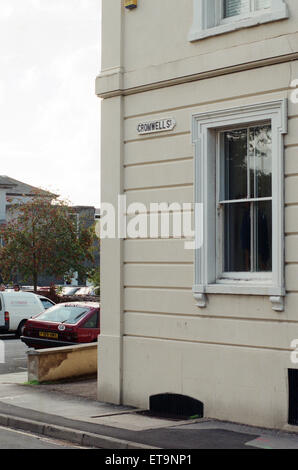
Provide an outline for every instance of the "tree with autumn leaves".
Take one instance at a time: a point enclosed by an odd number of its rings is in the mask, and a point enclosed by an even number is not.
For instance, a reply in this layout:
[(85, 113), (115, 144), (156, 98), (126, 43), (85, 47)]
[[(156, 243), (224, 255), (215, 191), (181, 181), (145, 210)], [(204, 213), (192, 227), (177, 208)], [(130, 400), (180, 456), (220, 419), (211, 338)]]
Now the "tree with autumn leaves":
[(87, 261), (93, 262), (94, 242), (96, 238), (94, 227), (85, 227), (84, 223), (77, 226), (76, 219), (71, 216), (71, 209), (65, 202), (56, 200), (52, 202), (49, 198), (37, 194), (26, 203), (14, 205), (11, 209), (11, 218), (0, 230), (2, 245), (0, 249), (0, 270), (3, 278), (6, 283), (10, 282), (16, 274), (21, 275), (24, 281), (31, 279), (34, 285), (34, 290), (37, 290), (39, 275), (44, 274), (60, 277), (72, 272), (77, 272), (82, 276), (86, 275), (88, 270)]

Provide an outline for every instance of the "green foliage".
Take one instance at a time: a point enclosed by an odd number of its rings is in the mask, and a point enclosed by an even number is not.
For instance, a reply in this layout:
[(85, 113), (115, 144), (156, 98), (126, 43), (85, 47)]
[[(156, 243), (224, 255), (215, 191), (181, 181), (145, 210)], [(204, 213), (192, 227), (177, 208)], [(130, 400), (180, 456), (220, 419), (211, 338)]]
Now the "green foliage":
[(52, 202), (48, 199), (37, 194), (29, 202), (13, 206), (13, 217), (6, 225), (1, 228), (0, 235), (4, 244), (0, 249), (0, 263), (2, 276), (6, 282), (10, 281), (16, 273), (21, 274), (24, 280), (33, 279), (35, 290), (38, 283), (38, 277), (41, 273), (59, 277), (70, 271), (76, 271), (81, 275), (86, 275), (86, 261), (93, 261), (93, 245), (95, 237), (94, 229), (81, 226), (77, 227), (76, 221), (70, 215), (71, 211), (69, 206), (64, 202), (56, 201)]
[(93, 287), (97, 287), (98, 288), (98, 292), (96, 292), (96, 295), (99, 295), (100, 291), (100, 272), (99, 268), (92, 268), (88, 273), (88, 280), (92, 283)]
[(63, 289), (64, 286), (56, 286), (56, 291), (57, 295), (62, 295)]

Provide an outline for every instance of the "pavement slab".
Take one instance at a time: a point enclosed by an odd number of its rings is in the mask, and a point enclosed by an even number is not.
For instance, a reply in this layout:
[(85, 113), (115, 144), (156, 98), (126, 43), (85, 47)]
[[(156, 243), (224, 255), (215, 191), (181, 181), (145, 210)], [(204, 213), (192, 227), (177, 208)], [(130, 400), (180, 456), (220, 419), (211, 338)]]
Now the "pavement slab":
[(28, 375), (27, 371), (23, 371), (25, 372), (18, 372), (6, 374), (1, 374), (0, 377), (0, 384), (24, 384), (28, 379)]
[(164, 428), (173, 426), (173, 420), (168, 420), (156, 418), (149, 417), (140, 415), (135, 412), (133, 413), (127, 413), (119, 414), (117, 413), (113, 415), (92, 418), (92, 422), (97, 424), (124, 429), (132, 431), (143, 431), (153, 429)]
[(0, 386), (0, 412), (2, 422), (19, 423), (24, 422), (27, 427), (31, 422), (45, 432), (50, 433), (51, 437), (61, 438), (64, 432), (69, 440), (73, 434), (74, 442), (92, 442), (103, 448), (140, 448), (144, 447), (166, 449), (298, 449), (298, 434), (263, 429), (205, 418), (188, 421), (180, 421), (149, 416), (143, 414), (137, 409), (127, 406), (121, 406), (99, 402), (85, 393), (88, 387), (84, 381), (65, 384), (42, 385), (24, 385), (25, 373), (1, 375)]
[(72, 395), (78, 397), (83, 397), (88, 398), (93, 400), (97, 400), (97, 377), (89, 379), (84, 379), (73, 382), (74, 381), (64, 381), (60, 383), (52, 384), (40, 384), (38, 387), (42, 388), (48, 391), (55, 391), (63, 393), (68, 395)]

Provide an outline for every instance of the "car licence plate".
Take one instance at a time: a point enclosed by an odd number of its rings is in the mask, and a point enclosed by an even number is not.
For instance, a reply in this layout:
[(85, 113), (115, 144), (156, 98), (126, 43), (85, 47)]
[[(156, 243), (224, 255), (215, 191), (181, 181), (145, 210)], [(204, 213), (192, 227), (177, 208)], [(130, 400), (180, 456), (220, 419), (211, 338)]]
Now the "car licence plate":
[(42, 337), (57, 339), (58, 339), (58, 333), (44, 332), (39, 332), (39, 336)]

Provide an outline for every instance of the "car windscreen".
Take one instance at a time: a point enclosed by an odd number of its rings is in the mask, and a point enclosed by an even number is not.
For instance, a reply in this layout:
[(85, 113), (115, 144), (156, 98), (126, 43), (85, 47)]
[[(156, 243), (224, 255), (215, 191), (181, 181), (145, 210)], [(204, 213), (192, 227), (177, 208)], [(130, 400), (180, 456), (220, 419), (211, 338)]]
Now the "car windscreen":
[(70, 324), (74, 324), (78, 322), (83, 316), (85, 314), (89, 311), (88, 307), (84, 307), (69, 305), (57, 305), (50, 308), (36, 317), (35, 318), (39, 321), (57, 322), (61, 322)]

